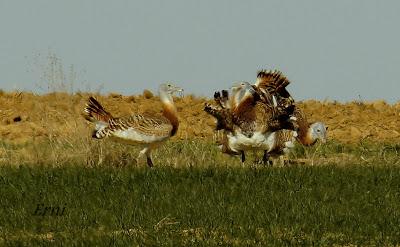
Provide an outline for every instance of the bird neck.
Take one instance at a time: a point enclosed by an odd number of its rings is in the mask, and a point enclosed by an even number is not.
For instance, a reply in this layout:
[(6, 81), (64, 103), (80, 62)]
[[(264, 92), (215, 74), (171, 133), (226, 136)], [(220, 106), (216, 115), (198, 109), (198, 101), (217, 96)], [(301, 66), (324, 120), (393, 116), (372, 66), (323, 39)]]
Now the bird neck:
[(314, 141), (312, 137), (312, 132), (311, 125), (308, 121), (303, 111), (296, 106), (296, 107), (293, 114), (297, 118), (296, 122), (298, 126), (298, 135), (297, 139), (302, 145), (309, 146), (315, 143), (315, 139)]
[(302, 145), (309, 146), (313, 145), (316, 141), (315, 138), (312, 137), (312, 129), (309, 124), (308, 127), (302, 126), (300, 126), (298, 140), (299, 138), (299, 141)]
[(173, 128), (172, 128), (171, 132), (171, 136), (174, 136), (176, 133), (178, 129), (179, 123), (177, 115), (177, 110), (174, 104), (172, 96), (168, 95), (165, 92), (164, 94), (160, 94), (160, 97), (162, 102), (163, 110), (163, 114), (170, 122)]

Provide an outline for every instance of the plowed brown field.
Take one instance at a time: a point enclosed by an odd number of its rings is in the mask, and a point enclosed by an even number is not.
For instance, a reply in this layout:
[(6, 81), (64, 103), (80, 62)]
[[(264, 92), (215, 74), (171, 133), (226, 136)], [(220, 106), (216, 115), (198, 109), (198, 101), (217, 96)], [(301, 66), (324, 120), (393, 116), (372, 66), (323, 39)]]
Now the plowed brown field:
[[(88, 93), (77, 93), (73, 95), (65, 93), (54, 93), (43, 95), (36, 95), (32, 93), (20, 92), (3, 93), (0, 96), (0, 135), (3, 142), (23, 143), (34, 141), (40, 141), (43, 137), (57, 138), (90, 135), (88, 124), (81, 116), (82, 110), (89, 95)], [(306, 113), (311, 121), (324, 121), (329, 128), (329, 138), (344, 143), (356, 143), (363, 139), (379, 142), (397, 142), (400, 138), (400, 102), (390, 105), (383, 101), (342, 103), (334, 102), (324, 102), (310, 100), (298, 103)], [(214, 120), (203, 111), (204, 102), (211, 100), (190, 95), (182, 98), (175, 98), (181, 123), (176, 139), (197, 138), (213, 138)], [(118, 94), (96, 95), (100, 102), (115, 116), (147, 111), (160, 112), (161, 106), (158, 98), (148, 93), (143, 95), (129, 96), (123, 96)]]

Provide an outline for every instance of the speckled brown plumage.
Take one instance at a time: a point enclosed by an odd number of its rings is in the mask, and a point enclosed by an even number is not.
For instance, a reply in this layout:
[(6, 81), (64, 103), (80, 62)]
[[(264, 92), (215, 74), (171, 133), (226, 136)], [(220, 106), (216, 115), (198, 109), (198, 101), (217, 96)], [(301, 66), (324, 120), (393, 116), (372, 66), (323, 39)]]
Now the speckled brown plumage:
[(293, 115), (296, 119), (295, 123), (296, 127), (298, 130), (298, 136), (297, 138), (300, 143), (306, 146), (308, 146), (314, 144), (316, 140), (312, 140), (309, 134), (310, 127), (311, 123), (308, 121), (307, 117), (303, 111), (297, 106), (294, 111)]
[(230, 109), (220, 107), (211, 105), (211, 104), (206, 103), (204, 109), (204, 111), (214, 117), (217, 121), (216, 126), (216, 130), (222, 130), (233, 131), (234, 129), (234, 125), (233, 116)]
[(151, 157), (151, 150), (158, 146), (176, 134), (179, 124), (177, 114), (177, 110), (174, 104), (172, 95), (176, 92), (181, 92), (184, 90), (169, 83), (164, 83), (159, 86), (159, 92), (163, 110), (163, 114), (135, 114), (118, 118), (114, 117), (103, 108), (100, 103), (96, 101), (93, 97), (90, 97), (84, 111), (84, 117), (91, 122), (96, 124), (92, 137), (99, 139), (110, 137), (117, 141), (129, 144), (140, 144), (145, 147), (139, 153), (137, 161), (143, 156), (146, 156), (148, 166), (152, 167), (153, 163)]
[(96, 120), (104, 122), (106, 125), (105, 127), (95, 132), (94, 137), (99, 139), (107, 137), (111, 135), (116, 131), (125, 131), (131, 128), (138, 132), (140, 134), (147, 135), (164, 136), (168, 136), (172, 135), (173, 126), (170, 120), (166, 117), (162, 115), (154, 115), (136, 114), (122, 117), (118, 118), (114, 118), (110, 113), (105, 110), (97, 100), (92, 97), (90, 97), (87, 105), (84, 110), (86, 119), (89, 120), (92, 118)]
[(286, 129), (282, 129), (275, 132), (276, 137), (275, 140), (274, 148), (269, 151), (270, 156), (278, 156), (284, 154), (285, 147), (286, 149), (287, 147), (287, 142), (291, 142), (294, 143), (296, 139), (297, 135), (295, 131), (290, 130)]

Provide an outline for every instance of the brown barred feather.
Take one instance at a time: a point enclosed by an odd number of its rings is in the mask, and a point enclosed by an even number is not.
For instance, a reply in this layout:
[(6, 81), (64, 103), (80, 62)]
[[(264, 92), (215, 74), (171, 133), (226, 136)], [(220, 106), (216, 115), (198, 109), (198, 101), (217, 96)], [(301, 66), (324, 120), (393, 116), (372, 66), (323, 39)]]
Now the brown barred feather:
[(221, 97), (221, 101), (223, 105), (224, 108), (230, 108), (229, 101), (229, 94), (227, 90), (222, 90), (221, 92), (222, 96)]
[(214, 117), (217, 121), (216, 130), (224, 130), (233, 131), (234, 125), (233, 120), (233, 116), (230, 110), (228, 109), (213, 106), (207, 103), (206, 102), (204, 109), (204, 111)]
[(304, 112), (297, 106), (296, 106), (295, 110), (293, 114), (293, 115), (296, 119), (295, 123), (298, 130), (298, 135), (297, 139), (298, 139), (300, 143), (306, 146), (314, 144), (313, 143), (313, 142), (308, 135), (311, 124), (308, 120)]
[(88, 121), (93, 122), (97, 121), (108, 122), (111, 118), (112, 120), (113, 116), (103, 108), (103, 107), (95, 98), (91, 97), (89, 97), (88, 102), (86, 105), (84, 109), (84, 116)]
[(112, 122), (111, 120), (108, 127), (111, 131), (122, 130), (126, 130), (132, 128), (136, 131), (142, 134), (146, 135), (165, 136), (169, 136), (173, 128), (170, 122), (167, 118), (163, 116), (143, 115), (137, 114), (132, 115), (119, 118), (114, 118)]
[(219, 91), (216, 91), (214, 94), (214, 100), (219, 107), (224, 108), (222, 103), (221, 94)]
[(290, 83), (286, 76), (283, 75), (283, 73), (277, 70), (261, 70), (263, 71), (259, 71), (257, 75), (257, 79), (255, 84), (258, 88), (266, 90), (271, 94), (273, 95), (278, 94), (282, 97), (287, 98), (291, 97), (286, 88)]
[(92, 136), (98, 139), (110, 136), (114, 131), (133, 129), (140, 134), (152, 136), (156, 136), (165, 137), (172, 135), (173, 126), (171, 124), (170, 120), (164, 116), (146, 115), (135, 114), (133, 115), (118, 118), (114, 118), (110, 113), (105, 110), (97, 100), (90, 96), (87, 105), (84, 110), (84, 116), (88, 121), (95, 122), (99, 121), (104, 123), (104, 127), (96, 131)]
[(276, 137), (275, 139), (274, 148), (268, 153), (272, 156), (278, 156), (284, 154), (284, 150), (286, 147), (286, 142), (294, 142), (296, 139), (295, 132), (292, 130), (284, 129), (282, 129), (275, 132)]

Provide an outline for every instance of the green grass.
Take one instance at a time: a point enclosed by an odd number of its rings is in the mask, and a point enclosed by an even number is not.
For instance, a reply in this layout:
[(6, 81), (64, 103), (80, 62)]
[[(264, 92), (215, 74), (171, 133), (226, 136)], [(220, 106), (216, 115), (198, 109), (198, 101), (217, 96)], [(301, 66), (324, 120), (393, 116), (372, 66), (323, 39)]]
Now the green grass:
[[(262, 167), (218, 165), (177, 167), (159, 165), (153, 169), (131, 166), (117, 167), (110, 163), (104, 163), (99, 166), (72, 165), (55, 167), (45, 166), (1, 166), (0, 171), (0, 245), (47, 245), (61, 243), (65, 246), (79, 245), (122, 246), (126, 245), (155, 246), (195, 246), (226, 245), (230, 246), (257, 245), (261, 246), (326, 245), (400, 245), (400, 167), (392, 165), (362, 166), (356, 164), (316, 166)], [(38, 203), (53, 206), (66, 206), (65, 216), (33, 216)]]

